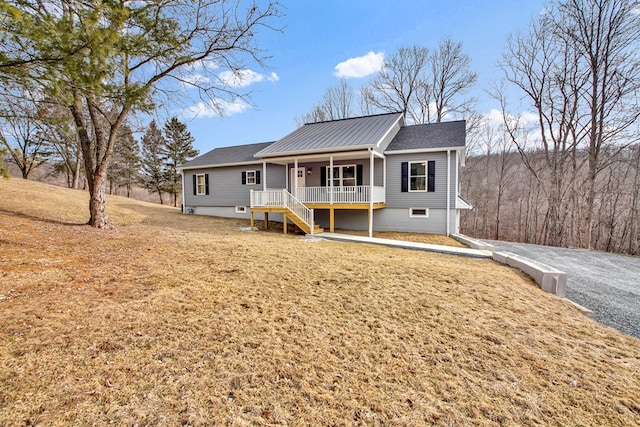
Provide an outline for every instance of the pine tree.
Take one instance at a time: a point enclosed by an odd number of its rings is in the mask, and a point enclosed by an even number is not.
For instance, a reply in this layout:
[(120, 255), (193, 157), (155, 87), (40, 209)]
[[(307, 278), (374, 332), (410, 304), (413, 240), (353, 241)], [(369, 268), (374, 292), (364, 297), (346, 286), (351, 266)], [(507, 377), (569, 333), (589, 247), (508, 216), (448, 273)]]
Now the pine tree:
[(174, 206), (177, 206), (177, 196), (182, 190), (181, 176), (177, 169), (179, 165), (198, 155), (199, 151), (193, 148), (194, 139), (188, 130), (186, 124), (179, 121), (177, 117), (173, 117), (165, 123), (164, 129), (165, 143), (161, 148), (162, 155), (165, 169), (165, 177), (164, 191), (173, 196), (173, 200)]
[(139, 174), (141, 165), (140, 148), (137, 141), (134, 139), (132, 129), (126, 124), (119, 132), (109, 169), (107, 174), (110, 185), (110, 194), (115, 184), (116, 190), (121, 187), (125, 187), (127, 197), (130, 197), (131, 189), (134, 183), (139, 181)]
[(4, 165), (4, 158), (6, 154), (6, 150), (4, 148), (0, 148), (0, 176), (1, 176), (5, 178), (9, 178), (10, 174), (9, 175), (9, 170)]
[(154, 119), (150, 124), (141, 141), (141, 167), (142, 174), (140, 182), (143, 187), (150, 191), (158, 194), (161, 204), (163, 204), (163, 194), (165, 182), (164, 164), (162, 153), (162, 148), (166, 143), (161, 131), (157, 126)]

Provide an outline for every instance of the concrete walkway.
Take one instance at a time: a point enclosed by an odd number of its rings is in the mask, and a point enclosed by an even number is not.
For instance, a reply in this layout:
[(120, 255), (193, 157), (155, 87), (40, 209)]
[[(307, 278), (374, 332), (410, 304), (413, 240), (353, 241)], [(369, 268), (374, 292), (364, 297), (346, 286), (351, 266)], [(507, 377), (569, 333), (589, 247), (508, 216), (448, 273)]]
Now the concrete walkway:
[(372, 238), (363, 236), (324, 232), (313, 237), (331, 240), (354, 242), (374, 244), (400, 248), (415, 250), (427, 251), (453, 255), (477, 258), (491, 258), (493, 254), (489, 251), (458, 247), (430, 244), (396, 240), (379, 238)]

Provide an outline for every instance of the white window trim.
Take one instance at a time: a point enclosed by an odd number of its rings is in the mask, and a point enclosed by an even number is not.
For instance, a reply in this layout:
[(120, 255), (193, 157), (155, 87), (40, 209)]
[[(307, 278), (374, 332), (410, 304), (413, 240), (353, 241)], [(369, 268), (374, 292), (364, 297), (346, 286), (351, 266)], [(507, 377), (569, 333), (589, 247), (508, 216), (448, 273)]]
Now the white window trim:
[[(409, 217), (412, 218), (429, 218), (429, 208), (419, 207), (411, 207), (413, 208), (409, 208)], [(425, 214), (424, 215), (420, 214), (414, 214), (414, 210), (424, 210)]]
[[(354, 171), (354, 178), (345, 178), (349, 180), (353, 179), (354, 183), (353, 187), (357, 186), (357, 164), (334, 164), (333, 167), (339, 169), (339, 177), (333, 176), (333, 180), (338, 180), (341, 185), (333, 187), (336, 188), (345, 187), (344, 182), (343, 173), (344, 168), (349, 167), (353, 167)], [(330, 185), (330, 170), (331, 166), (326, 166), (326, 186), (329, 187)], [(352, 186), (345, 186), (350, 187)]]
[[(205, 174), (196, 174), (196, 195), (200, 196), (205, 195), (206, 195), (206, 181)], [(201, 176), (202, 178), (202, 191), (200, 191), (200, 185), (199, 181)]]
[[(428, 186), (428, 160), (424, 160), (420, 161), (408, 161), (408, 182), (407, 184), (408, 192), (427, 192)], [(411, 165), (417, 163), (421, 164), (424, 163), (425, 174), (424, 175), (425, 188), (422, 190), (413, 190), (411, 187), (411, 177), (412, 179), (411, 170)], [(415, 177), (419, 177), (422, 175), (415, 175)]]
[[(250, 170), (246, 171), (246, 185), (257, 185), (256, 182), (256, 170)], [(250, 182), (250, 174), (252, 174), (252, 178), (253, 182)]]
[(242, 214), (246, 213), (246, 206), (235, 206), (235, 213), (238, 214)]

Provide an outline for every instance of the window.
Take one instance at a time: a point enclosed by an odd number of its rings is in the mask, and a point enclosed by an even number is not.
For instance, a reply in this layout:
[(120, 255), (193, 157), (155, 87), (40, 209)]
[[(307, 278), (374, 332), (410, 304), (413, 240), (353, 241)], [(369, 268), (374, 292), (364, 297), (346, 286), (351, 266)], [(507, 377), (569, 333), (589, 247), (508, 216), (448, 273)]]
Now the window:
[(428, 218), (429, 216), (429, 209), (427, 208), (410, 208), (409, 211), (409, 216), (412, 218)]
[(242, 174), (242, 185), (255, 185), (260, 184), (260, 171), (252, 170), (248, 171), (243, 171)]
[(194, 177), (194, 195), (208, 195), (208, 174), (195, 174)]
[(246, 206), (235, 206), (235, 213), (240, 214), (246, 213)]
[(401, 192), (435, 192), (435, 161), (431, 160), (430, 161), (408, 162), (402, 162), (401, 167)]
[[(333, 187), (357, 186), (356, 173), (356, 165), (339, 165), (333, 167)], [(330, 186), (330, 168), (328, 165), (326, 168), (326, 186)]]
[(409, 162), (409, 191), (426, 191), (426, 162)]

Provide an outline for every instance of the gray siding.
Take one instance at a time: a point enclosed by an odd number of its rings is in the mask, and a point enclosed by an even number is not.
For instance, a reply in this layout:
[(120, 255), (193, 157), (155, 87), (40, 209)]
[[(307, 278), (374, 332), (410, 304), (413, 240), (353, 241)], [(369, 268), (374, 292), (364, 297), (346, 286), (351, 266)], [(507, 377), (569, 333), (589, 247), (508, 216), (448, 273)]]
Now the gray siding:
[[(251, 165), (225, 167), (184, 171), (185, 179), (185, 206), (190, 207), (198, 206), (203, 207), (219, 207), (250, 206), (250, 190), (263, 190), (264, 173), (262, 169), (262, 164)], [(284, 167), (276, 165), (267, 165), (267, 184), (269, 188), (283, 188), (285, 183), (284, 176)], [(209, 195), (193, 195), (193, 174), (209, 173)], [(242, 185), (242, 171), (261, 171), (261, 183), (254, 185)]]
[[(412, 154), (387, 154), (387, 178), (386, 201), (387, 207), (394, 208), (427, 207), (425, 208), (441, 208), (446, 209), (447, 195), (447, 153), (446, 152), (435, 152)], [(425, 161), (429, 161), (432, 160), (436, 162), (435, 192), (401, 192), (401, 162)], [(455, 150), (450, 153), (450, 207), (454, 209), (457, 192), (457, 156)]]
[(409, 209), (397, 209), (387, 208), (378, 210), (374, 212), (374, 231), (389, 231), (412, 232), (438, 234), (446, 234), (446, 209), (441, 209), (429, 208), (429, 218), (413, 218), (409, 216)]

